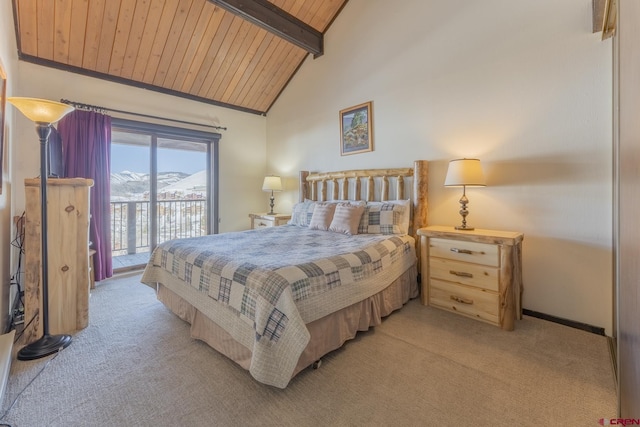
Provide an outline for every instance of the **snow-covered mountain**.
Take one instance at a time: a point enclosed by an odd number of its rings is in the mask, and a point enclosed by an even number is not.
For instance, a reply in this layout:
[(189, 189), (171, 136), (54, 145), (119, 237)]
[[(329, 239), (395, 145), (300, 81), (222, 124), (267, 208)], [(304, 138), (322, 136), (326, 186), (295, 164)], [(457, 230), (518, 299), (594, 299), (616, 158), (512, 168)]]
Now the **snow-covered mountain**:
[[(111, 177), (110, 181), (111, 187), (111, 201), (140, 200), (148, 199), (148, 194), (150, 186), (150, 175), (128, 171), (124, 171), (117, 173), (111, 173)], [(160, 172), (158, 175), (158, 191), (173, 184), (175, 184), (192, 175), (182, 172)], [(145, 192), (147, 195), (145, 198)]]
[(166, 192), (171, 191), (185, 193), (206, 193), (206, 169), (188, 176), (176, 182), (170, 184), (161, 189)]
[(119, 173), (111, 173), (111, 185), (133, 181), (139, 181), (148, 180), (149, 175), (135, 172), (127, 171), (123, 171)]
[[(182, 172), (166, 172), (158, 174), (158, 220), (157, 243), (176, 238), (200, 236), (207, 233), (206, 170), (189, 175)], [(127, 233), (135, 233), (137, 244), (143, 246), (149, 242), (150, 221), (149, 216), (149, 205), (150, 175), (127, 171), (111, 174), (111, 202), (136, 202), (134, 203), (111, 203), (111, 234), (117, 238), (111, 240), (114, 255), (122, 255), (129, 253)], [(130, 208), (135, 210), (134, 220), (132, 220)]]

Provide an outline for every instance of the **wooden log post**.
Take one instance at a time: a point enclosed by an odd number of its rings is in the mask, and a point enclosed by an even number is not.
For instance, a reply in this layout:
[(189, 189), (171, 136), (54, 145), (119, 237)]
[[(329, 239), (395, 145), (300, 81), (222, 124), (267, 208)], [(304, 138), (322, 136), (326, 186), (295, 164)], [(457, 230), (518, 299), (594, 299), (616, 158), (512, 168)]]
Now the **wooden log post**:
[(335, 177), (331, 179), (332, 189), (332, 198), (333, 200), (337, 200), (338, 198), (338, 183)]
[(383, 176), (382, 179), (381, 197), (381, 201), (388, 201), (389, 199), (389, 181), (387, 176)]

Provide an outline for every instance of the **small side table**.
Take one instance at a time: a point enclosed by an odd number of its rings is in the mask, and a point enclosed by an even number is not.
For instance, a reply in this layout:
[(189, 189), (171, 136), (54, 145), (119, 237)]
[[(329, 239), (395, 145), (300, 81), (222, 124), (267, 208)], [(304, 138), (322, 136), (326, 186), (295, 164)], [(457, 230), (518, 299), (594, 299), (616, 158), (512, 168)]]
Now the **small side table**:
[(505, 330), (513, 330), (515, 321), (522, 318), (522, 247), (523, 233), (515, 232), (477, 229), (462, 231), (450, 226), (429, 226), (418, 230), (421, 252), (422, 303), (496, 325)]
[(254, 213), (250, 213), (249, 216), (251, 220), (251, 229), (278, 226), (286, 224), (290, 220), (291, 216), (290, 214), (282, 214)]

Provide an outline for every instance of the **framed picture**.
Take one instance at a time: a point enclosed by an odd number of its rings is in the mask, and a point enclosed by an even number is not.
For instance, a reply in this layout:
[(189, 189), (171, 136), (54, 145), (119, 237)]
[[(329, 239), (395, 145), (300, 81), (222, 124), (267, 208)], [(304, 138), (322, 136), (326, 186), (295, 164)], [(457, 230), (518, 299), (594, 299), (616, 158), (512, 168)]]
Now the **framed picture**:
[(373, 150), (372, 120), (372, 101), (366, 103), (360, 104), (340, 111), (339, 115), (340, 123), (340, 144), (341, 156), (365, 152), (369, 152)]
[(0, 62), (0, 194), (2, 194), (3, 183), (2, 179), (4, 158), (3, 157), (4, 147), (5, 125), (6, 92), (6, 75), (1, 62)]

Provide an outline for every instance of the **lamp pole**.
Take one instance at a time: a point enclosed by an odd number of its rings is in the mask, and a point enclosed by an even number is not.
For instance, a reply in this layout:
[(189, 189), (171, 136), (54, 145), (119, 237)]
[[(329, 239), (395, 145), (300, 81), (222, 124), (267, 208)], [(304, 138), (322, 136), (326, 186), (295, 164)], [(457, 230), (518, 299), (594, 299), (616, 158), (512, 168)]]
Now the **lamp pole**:
[(49, 335), (48, 310), (48, 259), (47, 212), (47, 186), (48, 172), (47, 151), (48, 141), (51, 131), (51, 125), (48, 123), (36, 122), (36, 131), (40, 140), (40, 164), (41, 162), (40, 191), (41, 219), (41, 260), (42, 266), (41, 270), (42, 282), (42, 315), (43, 332), (45, 336)]

